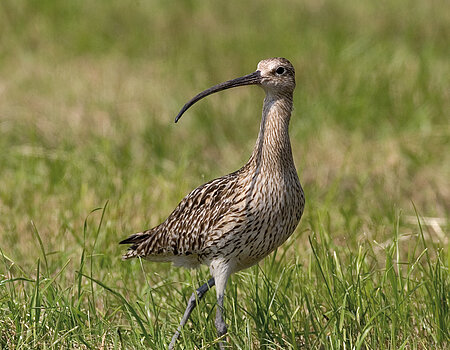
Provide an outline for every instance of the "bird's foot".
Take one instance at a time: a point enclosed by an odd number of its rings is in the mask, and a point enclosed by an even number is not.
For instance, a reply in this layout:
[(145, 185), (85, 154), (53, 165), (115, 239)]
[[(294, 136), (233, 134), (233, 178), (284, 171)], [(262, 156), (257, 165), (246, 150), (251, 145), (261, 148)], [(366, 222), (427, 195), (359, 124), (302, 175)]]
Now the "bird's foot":
[(220, 350), (224, 350), (226, 349), (225, 344), (226, 346), (226, 337), (223, 336), (227, 333), (227, 328), (228, 328), (221, 314), (221, 312), (218, 312), (220, 313), (216, 314), (215, 324), (217, 331), (218, 336), (219, 338), (223, 337), (222, 338), (218, 343)]
[(219, 320), (216, 319), (215, 325), (217, 330), (218, 337), (221, 337), (227, 333), (227, 326), (223, 319), (219, 321)]

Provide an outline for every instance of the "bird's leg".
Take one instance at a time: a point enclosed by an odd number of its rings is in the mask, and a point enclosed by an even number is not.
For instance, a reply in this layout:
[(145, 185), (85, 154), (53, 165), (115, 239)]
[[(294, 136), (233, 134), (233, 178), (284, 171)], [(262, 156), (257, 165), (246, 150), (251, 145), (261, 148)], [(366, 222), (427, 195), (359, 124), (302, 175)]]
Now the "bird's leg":
[(210, 288), (214, 286), (215, 282), (214, 278), (211, 278), (208, 282), (204, 284), (194, 291), (191, 296), (188, 302), (187, 307), (177, 330), (173, 336), (170, 344), (168, 349), (171, 350), (173, 349), (178, 338), (180, 334), (182, 328), (188, 320), (190, 315), (196, 306), (197, 304), (197, 300), (201, 300), (205, 294)]
[[(217, 304), (216, 315), (215, 320), (215, 324), (217, 331), (218, 337), (221, 337), (227, 333), (227, 326), (225, 322), (223, 317), (223, 313), (224, 307), (223, 308), (224, 301), (224, 297), (225, 289), (228, 277), (228, 273), (223, 275), (215, 276), (216, 282)], [(219, 345), (221, 350), (225, 349), (225, 342), (220, 340)]]
[[(221, 337), (227, 333), (227, 326), (223, 318), (223, 302), (224, 298), (223, 294), (220, 296), (218, 296), (217, 301), (217, 306), (216, 313), (215, 324), (217, 331), (218, 336)], [(220, 350), (224, 350), (225, 348), (225, 341), (221, 340), (219, 342), (219, 346)]]
[(215, 324), (217, 331), (218, 336), (220, 337), (227, 333), (227, 326), (223, 318), (223, 307), (224, 295), (222, 295), (217, 297), (217, 308), (216, 313)]

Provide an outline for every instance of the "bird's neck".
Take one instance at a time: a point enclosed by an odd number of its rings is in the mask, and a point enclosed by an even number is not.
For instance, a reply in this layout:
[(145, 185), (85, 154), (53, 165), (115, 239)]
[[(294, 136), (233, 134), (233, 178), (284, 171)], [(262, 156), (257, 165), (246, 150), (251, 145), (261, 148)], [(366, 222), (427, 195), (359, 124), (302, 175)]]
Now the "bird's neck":
[(293, 103), (293, 98), (292, 94), (275, 95), (268, 93), (264, 100), (261, 125), (258, 138), (251, 157), (248, 164), (260, 169), (261, 168), (274, 171), (278, 170), (283, 171), (293, 166), (293, 161), (291, 148), (288, 129)]

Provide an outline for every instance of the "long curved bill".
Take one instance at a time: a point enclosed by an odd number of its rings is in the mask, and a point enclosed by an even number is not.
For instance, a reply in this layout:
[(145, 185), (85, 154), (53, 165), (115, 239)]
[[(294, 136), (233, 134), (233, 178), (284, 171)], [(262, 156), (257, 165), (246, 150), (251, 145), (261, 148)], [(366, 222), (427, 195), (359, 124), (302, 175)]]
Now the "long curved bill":
[(198, 101), (202, 99), (207, 96), (217, 92), (235, 87), (247, 85), (257, 85), (261, 83), (261, 77), (259, 69), (253, 73), (234, 79), (221, 83), (210, 88), (198, 94), (185, 104), (181, 110), (178, 114), (175, 119), (175, 124), (188, 109), (194, 104)]

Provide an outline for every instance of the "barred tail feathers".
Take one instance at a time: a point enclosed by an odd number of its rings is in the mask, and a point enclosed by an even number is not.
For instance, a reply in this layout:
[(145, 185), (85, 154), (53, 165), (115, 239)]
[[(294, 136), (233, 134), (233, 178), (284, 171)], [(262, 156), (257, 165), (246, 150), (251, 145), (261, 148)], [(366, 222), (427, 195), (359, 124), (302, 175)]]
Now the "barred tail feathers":
[(131, 244), (131, 245), (128, 249), (128, 250), (122, 257), (123, 260), (125, 260), (136, 257), (140, 255), (140, 249), (138, 249), (141, 244), (151, 236), (151, 231), (146, 231), (142, 232), (136, 233), (123, 240), (118, 243), (121, 244)]

